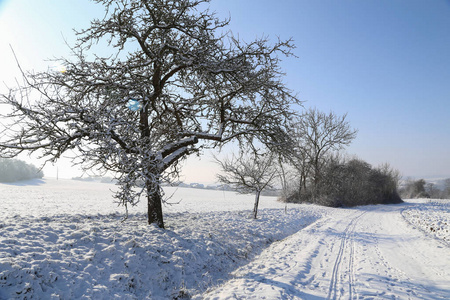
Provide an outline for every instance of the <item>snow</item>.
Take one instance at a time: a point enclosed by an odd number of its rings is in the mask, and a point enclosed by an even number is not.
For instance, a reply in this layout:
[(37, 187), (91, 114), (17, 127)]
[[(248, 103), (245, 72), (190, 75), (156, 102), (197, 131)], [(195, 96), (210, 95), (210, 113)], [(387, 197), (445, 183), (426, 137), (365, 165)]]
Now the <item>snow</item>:
[(177, 188), (166, 188), (166, 194), (173, 195), (170, 202), (181, 202), (165, 208), (167, 231), (146, 224), (144, 201), (138, 207), (130, 209), (131, 217), (123, 223), (124, 210), (111, 203), (114, 185), (103, 183), (45, 179), (16, 185), (0, 184), (0, 230), (0, 299), (19, 298), (72, 299), (76, 298), (109, 299), (169, 299), (176, 296), (198, 294), (228, 278), (228, 273), (247, 262), (273, 241), (282, 239), (315, 221), (323, 214), (315, 207), (300, 209), (290, 206), (285, 213), (285, 205), (276, 201), (274, 197), (261, 197), (260, 219), (255, 221), (250, 218), (254, 197), (228, 192)]
[(450, 200), (409, 200), (421, 204), (404, 210), (402, 214), (409, 223), (423, 231), (426, 234), (433, 236), (449, 245), (450, 245)]
[[(432, 238), (413, 228), (402, 216), (402, 212), (421, 207), (421, 203), (415, 204), (408, 202), (401, 205), (371, 206), (349, 209), (337, 209), (310, 226), (267, 248), (256, 259), (233, 272), (233, 279), (205, 294), (203, 299), (450, 299), (450, 253), (448, 248)], [(447, 216), (443, 215), (441, 221), (448, 222)], [(427, 209), (435, 209), (430, 205)]]
[[(286, 205), (276, 201), (275, 197), (260, 197), (260, 219), (251, 219), (254, 196), (236, 194), (232, 192), (169, 187), (165, 189), (167, 197), (173, 194), (169, 201), (175, 204), (164, 207), (166, 231), (145, 223), (145, 201), (130, 210), (130, 218), (123, 222), (124, 210), (112, 202), (112, 195), (116, 188), (113, 184), (65, 180), (45, 179), (13, 184), (0, 184), (0, 299), (203, 299), (448, 299), (450, 295), (450, 254), (448, 242), (449, 202), (421, 200), (409, 201), (402, 205), (372, 206), (347, 209), (336, 209), (310, 205)], [(428, 230), (432, 225), (437, 231)]]

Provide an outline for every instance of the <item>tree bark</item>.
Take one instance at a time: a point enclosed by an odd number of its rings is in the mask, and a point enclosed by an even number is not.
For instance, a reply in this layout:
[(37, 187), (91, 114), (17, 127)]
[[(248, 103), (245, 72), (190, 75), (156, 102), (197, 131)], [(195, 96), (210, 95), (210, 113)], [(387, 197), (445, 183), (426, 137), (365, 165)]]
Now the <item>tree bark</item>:
[(260, 195), (261, 191), (256, 191), (255, 201), (253, 213), (254, 217), (254, 219), (257, 219), (257, 214), (259, 202)]
[(161, 187), (158, 185), (154, 187), (155, 183), (147, 183), (147, 187), (148, 209), (148, 224), (152, 224), (155, 223), (159, 228), (164, 228), (164, 223), (163, 219), (162, 206)]

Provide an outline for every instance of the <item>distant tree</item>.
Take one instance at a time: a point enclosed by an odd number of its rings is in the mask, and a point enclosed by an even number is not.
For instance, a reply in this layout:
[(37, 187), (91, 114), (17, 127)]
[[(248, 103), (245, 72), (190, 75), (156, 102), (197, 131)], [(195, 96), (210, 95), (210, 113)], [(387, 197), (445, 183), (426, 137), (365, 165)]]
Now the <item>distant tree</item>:
[(332, 112), (327, 114), (322, 112), (315, 108), (311, 108), (301, 115), (296, 123), (292, 132), (294, 143), (289, 159), (298, 173), (299, 181), (299, 192), (306, 189), (307, 181), (310, 180), (313, 187), (317, 187), (322, 177), (322, 168), (327, 162), (326, 160), (331, 157), (332, 153), (340, 150), (345, 146), (349, 145), (356, 136), (357, 130), (351, 128), (346, 118), (346, 115), (338, 116)]
[(420, 179), (414, 182), (413, 183), (413, 187), (414, 193), (416, 198), (427, 197), (428, 199), (429, 195), (426, 192), (425, 188), (426, 182), (424, 179)]
[[(72, 49), (74, 60), (63, 58), (57, 61), (66, 68), (61, 72), (53, 71), (25, 74), (26, 85), (0, 96), (1, 102), (12, 106), (12, 112), (1, 115), (18, 125), (5, 130), (0, 138), (0, 155), (13, 157), (24, 151), (38, 152), (49, 161), (55, 161), (68, 150), (75, 150), (79, 157), (74, 162), (85, 168), (111, 171), (117, 175), (117, 184), (121, 187), (115, 196), (122, 205), (135, 205), (143, 194), (147, 198), (148, 222), (163, 226), (161, 181), (174, 179), (179, 173), (179, 161), (206, 148), (215, 147), (234, 140), (244, 145), (258, 140), (270, 148), (282, 147), (289, 138), (286, 134), (286, 125), (292, 114), (291, 105), (298, 102), (282, 82), (283, 73), (279, 69), (280, 56), (290, 56), (293, 46), (290, 40), (277, 42), (271, 45), (265, 37), (246, 44), (225, 30), (229, 22), (217, 19), (213, 13), (203, 9), (210, 0), (130, 0), (124, 1), (94, 0), (105, 6), (105, 18), (93, 20), (89, 28), (79, 31), (77, 43)], [(111, 51), (103, 56), (92, 52), (91, 47), (105, 41)]]
[(276, 168), (276, 161), (273, 154), (259, 154), (255, 153), (251, 154), (246, 154), (242, 153), (238, 156), (233, 156), (231, 159), (227, 158), (221, 161), (221, 160), (216, 159), (220, 166), (224, 174), (218, 174), (217, 176), (220, 182), (234, 187), (239, 193), (255, 193), (255, 200), (253, 212), (254, 219), (256, 219), (258, 210), (260, 196), (262, 191), (267, 188), (273, 188), (272, 184), (278, 172)]
[(448, 199), (450, 199), (450, 178), (448, 178), (444, 180), (444, 187), (443, 194), (443, 198)]
[(431, 182), (427, 182), (425, 185), (425, 193), (431, 198), (436, 199), (445, 198), (444, 195), (444, 191), (440, 190), (436, 185), (436, 184)]
[(398, 193), (398, 187), (399, 173), (386, 164), (378, 168), (374, 168), (366, 162), (357, 158), (347, 160), (335, 155), (330, 157), (322, 169), (322, 177), (316, 189), (315, 197), (296, 197), (285, 199), (290, 202), (311, 202), (316, 204), (334, 207), (376, 204), (382, 204), (401, 203), (402, 201)]
[(416, 180), (408, 179), (404, 185), (400, 193), (403, 198), (429, 198), (430, 196), (426, 191), (426, 181), (423, 179)]
[(27, 164), (27, 163), (21, 160), (16, 159), (0, 158), (0, 182), (12, 182), (31, 179), (40, 178), (44, 177), (43, 171), (31, 164)]
[(426, 194), (429, 198), (438, 199), (450, 199), (450, 178), (449, 178), (442, 180), (442, 184), (436, 184), (431, 182), (427, 182), (425, 185), (425, 196)]

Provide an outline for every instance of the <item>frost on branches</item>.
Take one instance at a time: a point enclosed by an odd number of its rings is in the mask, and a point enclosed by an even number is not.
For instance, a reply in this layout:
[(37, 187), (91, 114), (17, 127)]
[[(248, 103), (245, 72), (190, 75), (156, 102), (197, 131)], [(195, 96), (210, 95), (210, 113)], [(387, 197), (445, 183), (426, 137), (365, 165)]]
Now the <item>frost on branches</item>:
[[(265, 37), (246, 44), (225, 31), (229, 20), (221, 21), (205, 8), (209, 0), (96, 0), (106, 11), (104, 18), (93, 20), (90, 27), (77, 32), (77, 43), (72, 47), (73, 59), (63, 58), (56, 61), (65, 68), (58, 72), (24, 73), (25, 84), (1, 96), (1, 102), (11, 105), (12, 111), (1, 116), (15, 122), (16, 126), (2, 130), (0, 155), (12, 157), (22, 152), (35, 152), (53, 163), (67, 150), (74, 150), (79, 156), (75, 162), (87, 169), (93, 168), (115, 172), (121, 189), (115, 196), (123, 205), (135, 205), (143, 195), (148, 200), (148, 222), (163, 227), (161, 183), (179, 174), (178, 162), (201, 149), (219, 146), (234, 139), (243, 144), (257, 140), (271, 148), (281, 147), (288, 138), (285, 133), (291, 112), (291, 105), (298, 102), (281, 81), (282, 74), (279, 68), (279, 55), (290, 56), (293, 46), (290, 40), (277, 42), (271, 45)], [(94, 51), (94, 45), (106, 43), (110, 52), (103, 57)]]
[(276, 161), (273, 153), (264, 154), (252, 153), (248, 148), (246, 152), (241, 152), (239, 156), (234, 156), (230, 159), (226, 159), (223, 161), (216, 159), (224, 173), (217, 176), (220, 182), (234, 187), (239, 193), (255, 193), (255, 202), (253, 212), (253, 218), (256, 220), (257, 216), (260, 196), (261, 192), (267, 188), (274, 188), (272, 184), (278, 172), (276, 165)]

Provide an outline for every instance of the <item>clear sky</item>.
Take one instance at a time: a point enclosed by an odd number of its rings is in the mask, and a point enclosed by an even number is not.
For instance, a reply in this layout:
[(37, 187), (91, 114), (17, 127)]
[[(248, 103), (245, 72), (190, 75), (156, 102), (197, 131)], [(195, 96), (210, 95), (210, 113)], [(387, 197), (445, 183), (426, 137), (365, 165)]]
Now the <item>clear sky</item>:
[[(230, 29), (243, 40), (250, 41), (265, 34), (274, 41), (278, 36), (282, 39), (293, 38), (297, 47), (294, 53), (299, 57), (286, 59), (282, 65), (287, 75), (285, 80), (289, 87), (296, 92), (306, 107), (316, 107), (324, 111), (333, 111), (339, 114), (348, 113), (348, 120), (353, 127), (359, 130), (358, 137), (346, 151), (374, 165), (388, 162), (405, 176), (424, 177), (450, 177), (450, 0), (319, 0), (212, 0), (211, 9), (224, 17), (231, 16)], [(86, 0), (0, 0), (0, 80), (10, 84), (17, 71), (9, 44), (13, 47), (24, 69), (45, 69), (50, 65), (44, 59), (68, 54), (64, 38), (70, 43), (74, 38), (71, 29), (87, 27), (91, 18), (102, 16), (102, 8)], [(189, 182), (212, 182), (217, 168), (206, 153), (202, 160), (190, 159), (185, 168), (185, 180)]]

